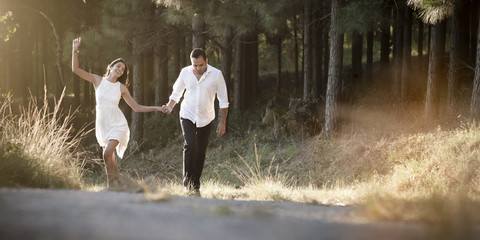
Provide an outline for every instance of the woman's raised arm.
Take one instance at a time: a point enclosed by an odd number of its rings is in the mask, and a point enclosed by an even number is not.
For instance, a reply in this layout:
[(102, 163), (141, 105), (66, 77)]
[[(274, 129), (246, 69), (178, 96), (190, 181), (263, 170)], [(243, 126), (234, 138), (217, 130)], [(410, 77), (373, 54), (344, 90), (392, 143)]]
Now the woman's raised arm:
[(81, 37), (74, 39), (72, 43), (72, 72), (73, 72), (77, 75), (83, 79), (93, 83), (96, 87), (98, 86), (101, 81), (101, 77), (95, 74), (88, 73), (88, 72), (84, 70), (79, 67), (78, 55), (79, 51), (78, 49), (81, 43)]

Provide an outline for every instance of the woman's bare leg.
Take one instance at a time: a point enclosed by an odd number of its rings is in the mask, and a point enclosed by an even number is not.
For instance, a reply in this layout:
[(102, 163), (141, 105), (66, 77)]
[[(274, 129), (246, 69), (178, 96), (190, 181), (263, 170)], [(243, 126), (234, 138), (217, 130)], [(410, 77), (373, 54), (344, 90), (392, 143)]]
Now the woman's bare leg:
[(109, 140), (106, 147), (104, 149), (103, 155), (103, 159), (105, 163), (105, 166), (107, 178), (107, 188), (108, 188), (114, 184), (114, 183), (116, 179), (119, 184), (120, 185), (124, 184), (123, 183), (120, 179), (119, 173), (115, 159), (114, 151), (119, 142), (116, 140)]
[(112, 154), (113, 161), (114, 165), (115, 179), (119, 185), (119, 186), (123, 186), (124, 184), (121, 174), (119, 172), (116, 162), (115, 158), (115, 154)]

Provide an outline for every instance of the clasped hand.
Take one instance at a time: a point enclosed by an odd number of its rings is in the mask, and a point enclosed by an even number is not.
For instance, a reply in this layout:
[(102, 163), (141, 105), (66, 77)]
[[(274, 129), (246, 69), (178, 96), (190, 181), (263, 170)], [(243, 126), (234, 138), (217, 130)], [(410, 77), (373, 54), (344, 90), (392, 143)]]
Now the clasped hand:
[(161, 108), (161, 112), (169, 115), (169, 113), (170, 115), (173, 109), (169, 106), (167, 105), (162, 105)]

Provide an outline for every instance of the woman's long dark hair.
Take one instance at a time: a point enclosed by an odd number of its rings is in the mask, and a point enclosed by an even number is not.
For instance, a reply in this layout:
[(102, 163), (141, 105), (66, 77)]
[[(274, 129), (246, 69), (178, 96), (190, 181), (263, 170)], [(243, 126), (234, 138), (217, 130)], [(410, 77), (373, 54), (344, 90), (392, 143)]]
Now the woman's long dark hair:
[(104, 76), (105, 77), (109, 75), (110, 71), (111, 68), (116, 64), (120, 62), (124, 63), (125, 67), (125, 69), (123, 73), (117, 80), (126, 86), (128, 86), (129, 82), (128, 76), (129, 72), (128, 67), (123, 58), (118, 58), (111, 62), (107, 67), (107, 71)]

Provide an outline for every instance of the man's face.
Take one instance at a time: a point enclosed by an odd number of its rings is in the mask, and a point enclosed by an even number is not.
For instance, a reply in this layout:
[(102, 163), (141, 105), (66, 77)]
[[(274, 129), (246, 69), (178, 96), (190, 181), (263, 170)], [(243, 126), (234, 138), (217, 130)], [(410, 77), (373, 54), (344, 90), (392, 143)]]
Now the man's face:
[(201, 75), (206, 71), (208, 62), (208, 58), (206, 59), (205, 59), (201, 56), (197, 57), (199, 58), (191, 58), (192, 66), (195, 73)]

